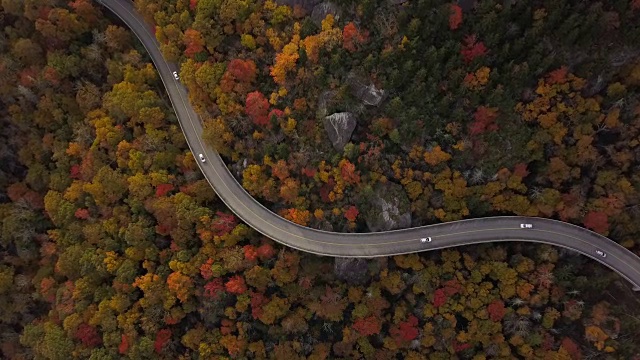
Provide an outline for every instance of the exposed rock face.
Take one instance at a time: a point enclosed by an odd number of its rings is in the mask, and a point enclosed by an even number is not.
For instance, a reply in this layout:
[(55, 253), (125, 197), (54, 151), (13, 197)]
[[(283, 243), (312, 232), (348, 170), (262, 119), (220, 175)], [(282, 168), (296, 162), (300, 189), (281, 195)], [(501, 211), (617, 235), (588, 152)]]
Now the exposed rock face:
[(340, 113), (335, 113), (329, 116), (326, 116), (323, 121), (325, 128), (334, 148), (339, 151), (342, 151), (344, 147), (349, 140), (356, 125), (356, 118), (352, 113), (346, 112), (342, 112)]
[(604, 79), (602, 75), (599, 75), (595, 78), (593, 78), (588, 81), (587, 85), (583, 88), (582, 93), (583, 97), (591, 97), (601, 92), (605, 88), (607, 83)]
[(322, 22), (328, 14), (332, 14), (335, 20), (339, 20), (339, 11), (338, 7), (334, 4), (330, 2), (324, 2), (315, 6), (311, 14), (311, 20), (316, 26), (321, 27)]
[(364, 213), (366, 223), (371, 232), (377, 232), (410, 227), (411, 225), (411, 215), (409, 201), (407, 196), (401, 185), (389, 182), (377, 185), (375, 189), (376, 195), (369, 201), (368, 208)]
[(377, 88), (372, 84), (367, 85), (353, 74), (349, 74), (347, 81), (350, 87), (352, 94), (361, 100), (364, 104), (368, 105), (377, 106), (384, 100), (385, 96), (385, 91)]
[(287, 5), (291, 7), (292, 8), (297, 5), (303, 8), (308, 12), (312, 11), (312, 10), (317, 4), (321, 2), (321, 0), (275, 0), (275, 2), (279, 5)]
[(360, 258), (336, 258), (334, 265), (334, 274), (340, 279), (352, 285), (365, 284), (369, 279), (368, 268), (368, 264), (367, 260)]

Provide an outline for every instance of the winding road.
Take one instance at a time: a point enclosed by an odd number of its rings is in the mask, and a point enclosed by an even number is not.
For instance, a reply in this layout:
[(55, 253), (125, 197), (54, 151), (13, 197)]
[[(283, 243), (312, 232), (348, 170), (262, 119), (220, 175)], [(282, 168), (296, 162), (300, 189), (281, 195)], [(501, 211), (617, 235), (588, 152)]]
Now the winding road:
[[(323, 231), (300, 226), (280, 217), (263, 206), (244, 190), (230, 172), (220, 156), (215, 150), (205, 145), (201, 137), (202, 127), (198, 117), (188, 101), (187, 91), (182, 84), (173, 78), (173, 71), (180, 71), (175, 64), (168, 63), (163, 57), (151, 28), (144, 22), (129, 0), (96, 0), (121, 19), (137, 36), (148, 52), (165, 86), (190, 149), (194, 155), (204, 175), (219, 197), (242, 221), (264, 235), (287, 246), (303, 251), (320, 255), (339, 257), (372, 257), (397, 255), (481, 243), (512, 241), (543, 243), (567, 248), (589, 257), (612, 269), (631, 283), (634, 291), (640, 291), (640, 258), (614, 241), (581, 227), (551, 219), (509, 216), (472, 219), (399, 230), (373, 233), (339, 233)], [(419, 239), (430, 236), (433, 242), (423, 243)], [(201, 153), (207, 158), (203, 164), (196, 156)], [(532, 224), (532, 228), (520, 228), (523, 223)], [(606, 253), (606, 257), (596, 254), (597, 249)]]

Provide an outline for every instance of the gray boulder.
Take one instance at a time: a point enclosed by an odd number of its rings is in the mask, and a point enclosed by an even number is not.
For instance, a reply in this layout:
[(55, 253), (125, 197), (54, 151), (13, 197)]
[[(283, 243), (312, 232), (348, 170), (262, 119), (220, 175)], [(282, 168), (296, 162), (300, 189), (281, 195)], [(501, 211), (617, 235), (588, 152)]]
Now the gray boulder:
[(406, 193), (401, 185), (390, 182), (376, 185), (375, 194), (368, 201), (364, 215), (366, 223), (371, 232), (378, 232), (411, 227), (411, 217), (410, 204)]
[(369, 279), (368, 266), (368, 261), (361, 258), (336, 258), (334, 264), (334, 274), (341, 280), (353, 285), (358, 285), (366, 283)]
[(365, 105), (378, 106), (384, 99), (386, 94), (384, 90), (378, 89), (372, 84), (367, 84), (363, 81), (353, 74), (349, 74), (347, 78), (347, 82), (350, 88), (353, 95), (362, 101)]
[(323, 121), (325, 129), (333, 146), (336, 150), (341, 152), (346, 144), (350, 139), (353, 132), (356, 126), (356, 118), (352, 113), (346, 112), (339, 113), (335, 113), (329, 116), (326, 116)]
[(316, 26), (321, 27), (322, 22), (328, 14), (332, 14), (337, 22), (339, 18), (339, 11), (338, 7), (334, 4), (330, 2), (324, 2), (315, 6), (311, 14), (311, 20)]

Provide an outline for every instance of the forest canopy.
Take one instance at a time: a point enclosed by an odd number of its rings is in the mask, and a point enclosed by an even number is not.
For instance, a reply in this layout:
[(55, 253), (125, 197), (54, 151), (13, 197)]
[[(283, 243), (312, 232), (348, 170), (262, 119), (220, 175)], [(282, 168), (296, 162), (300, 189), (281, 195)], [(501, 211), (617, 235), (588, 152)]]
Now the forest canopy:
[[(640, 301), (617, 275), (583, 256), (546, 245), (489, 244), (376, 259), (323, 258), (283, 247), (256, 233), (224, 207), (202, 175), (186, 143), (159, 76), (136, 38), (96, 2), (87, 0), (0, 1), (0, 124), (0, 343), (2, 359), (143, 359), (332, 359), (336, 358), (413, 359), (635, 359), (640, 357)], [(383, 193), (397, 199), (398, 226), (414, 226), (473, 217), (514, 214), (549, 217), (574, 223), (608, 236), (638, 254), (640, 87), (640, 2), (624, 0), (588, 3), (575, 1), (483, 1), (473, 6), (440, 1), (343, 0), (320, 4), (316, 1), (192, 0), (165, 1), (135, 0), (136, 7), (153, 27), (166, 59), (180, 64), (180, 77), (205, 126), (204, 138), (222, 154), (243, 187), (278, 214), (299, 224), (342, 232), (370, 231)], [(339, 151), (327, 132), (332, 114), (355, 125)]]

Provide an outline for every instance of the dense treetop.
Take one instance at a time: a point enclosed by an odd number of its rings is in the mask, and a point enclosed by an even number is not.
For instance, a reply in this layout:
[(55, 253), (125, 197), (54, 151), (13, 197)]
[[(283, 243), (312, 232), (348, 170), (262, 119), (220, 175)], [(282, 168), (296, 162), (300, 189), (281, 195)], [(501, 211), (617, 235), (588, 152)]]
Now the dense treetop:
[[(0, 304), (0, 356), (11, 359), (226, 358), (319, 359), (345, 358), (404, 359), (634, 359), (640, 356), (638, 298), (610, 271), (581, 256), (543, 245), (486, 245), (371, 260), (317, 257), (282, 247), (255, 233), (227, 210), (198, 171), (157, 74), (130, 31), (112, 23), (95, 1), (0, 1), (0, 123)], [(638, 153), (640, 65), (637, 61), (640, 11), (637, 1), (590, 4), (559, 1), (508, 4), (485, 2), (465, 13), (456, 4), (414, 0), (395, 7), (381, 1), (338, 1), (325, 19), (313, 19), (305, 9), (249, 0), (137, 1), (136, 5), (153, 25), (166, 57), (181, 63), (181, 77), (206, 126), (205, 136), (222, 153), (250, 192), (293, 222), (342, 231), (365, 230), (366, 199), (379, 184), (396, 184), (409, 200), (414, 225), (492, 214), (521, 214), (554, 217), (584, 225), (638, 252)], [(321, 121), (325, 113), (356, 111), (358, 125), (342, 154), (332, 147)], [(380, 106), (363, 105), (346, 82), (351, 73), (387, 93)]]

